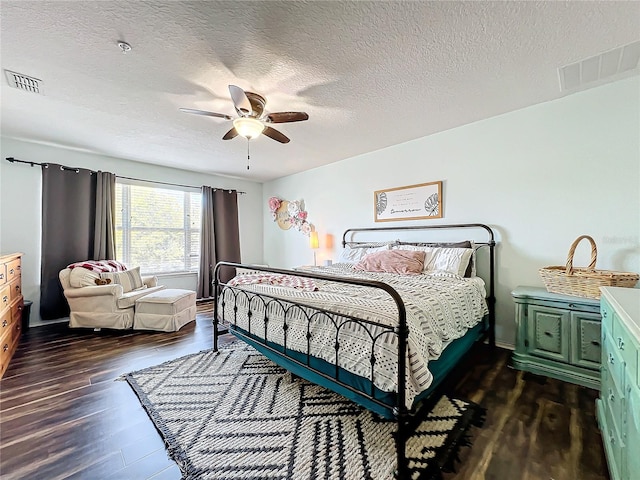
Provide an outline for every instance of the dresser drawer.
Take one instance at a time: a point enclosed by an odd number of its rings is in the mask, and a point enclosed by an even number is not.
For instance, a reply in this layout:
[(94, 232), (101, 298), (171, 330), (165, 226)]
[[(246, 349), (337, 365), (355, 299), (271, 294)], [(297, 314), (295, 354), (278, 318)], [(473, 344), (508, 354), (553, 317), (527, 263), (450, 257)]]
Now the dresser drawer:
[(0, 356), (2, 356), (2, 364), (4, 365), (8, 364), (11, 357), (13, 353), (14, 331), (14, 324), (12, 323), (6, 327), (8, 331), (4, 333), (0, 343)]
[(18, 277), (12, 280), (9, 284), (10, 288), (10, 303), (12, 303), (21, 296), (21, 279), (22, 278)]
[(623, 386), (620, 381), (612, 376), (611, 371), (605, 368), (601, 380), (601, 392), (600, 396), (605, 400), (606, 408), (610, 409), (610, 415), (619, 433), (623, 432), (623, 428), (627, 420), (625, 409), (627, 405), (627, 400), (624, 395)]
[(19, 320), (18, 322), (12, 322), (11, 326), (12, 338), (12, 344), (18, 342), (20, 338), (22, 331), (21, 333), (22, 328), (22, 324)]
[(10, 334), (12, 323), (12, 310), (5, 310), (0, 317), (0, 340), (4, 341), (5, 337)]
[(11, 294), (10, 290), (11, 290), (10, 284), (6, 284), (0, 287), (0, 311), (6, 309), (4, 308), (8, 308), (10, 304)]
[(18, 258), (6, 264), (6, 271), (7, 281), (10, 282), (14, 279), (21, 276), (21, 260), (22, 259)]
[(606, 431), (602, 431), (603, 440), (608, 443), (610, 450), (613, 462), (610, 462), (610, 466), (615, 471), (614, 480), (621, 478), (622, 472), (622, 459), (625, 446), (619, 431), (612, 417), (612, 412), (608, 405), (604, 404), (604, 411), (606, 419)]
[(602, 325), (603, 329), (609, 332), (612, 332), (613, 310), (607, 301), (603, 298), (601, 298), (601, 306), (600, 306), (602, 321)]
[(603, 339), (603, 356), (602, 361), (603, 367), (609, 371), (609, 375), (618, 383), (620, 389), (624, 388), (624, 383), (623, 383), (625, 367), (624, 362), (619, 352), (615, 347), (611, 336), (605, 332)]
[(628, 375), (631, 381), (637, 381), (638, 377), (638, 364), (640, 347), (635, 339), (631, 335), (625, 326), (614, 312), (613, 332), (612, 335), (615, 351), (616, 349), (626, 364)]
[(640, 390), (636, 389), (630, 389), (629, 402), (629, 412), (627, 422), (626, 444), (631, 446), (627, 452), (627, 457), (628, 479), (634, 479), (640, 478), (640, 454), (638, 454), (637, 448), (640, 444)]
[(22, 318), (22, 312), (24, 308), (24, 301), (22, 297), (18, 302), (14, 303), (11, 308), (11, 317), (13, 322), (21, 322)]

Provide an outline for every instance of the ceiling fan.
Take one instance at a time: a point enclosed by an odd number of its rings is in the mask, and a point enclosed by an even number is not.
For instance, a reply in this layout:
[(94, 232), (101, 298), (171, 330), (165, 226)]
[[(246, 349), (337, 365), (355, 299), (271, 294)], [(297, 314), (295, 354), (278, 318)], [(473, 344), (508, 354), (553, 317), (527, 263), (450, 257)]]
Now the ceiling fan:
[(234, 85), (229, 85), (230, 95), (238, 115), (235, 119), (231, 115), (188, 108), (182, 108), (178, 110), (187, 113), (222, 118), (226, 120), (233, 120), (233, 127), (221, 139), (230, 140), (239, 135), (251, 140), (262, 134), (281, 143), (288, 143), (291, 139), (269, 125), (270, 124), (296, 122), (308, 120), (308, 114), (303, 112), (283, 112), (271, 113), (265, 112), (266, 99), (262, 95), (244, 90)]

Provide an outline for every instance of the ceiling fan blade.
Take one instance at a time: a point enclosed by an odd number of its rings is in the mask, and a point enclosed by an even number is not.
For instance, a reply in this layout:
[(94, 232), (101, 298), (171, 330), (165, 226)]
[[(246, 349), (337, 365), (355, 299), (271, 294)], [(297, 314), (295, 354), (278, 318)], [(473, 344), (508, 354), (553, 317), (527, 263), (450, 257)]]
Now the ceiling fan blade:
[(232, 127), (223, 137), (222, 139), (225, 140), (229, 140), (235, 138), (238, 134), (237, 129), (236, 131), (235, 127)]
[(281, 143), (289, 143), (290, 139), (280, 132), (266, 125), (262, 133), (267, 136)]
[(303, 121), (308, 120), (309, 116), (307, 113), (301, 112), (278, 112), (276, 113), (269, 113), (267, 116), (267, 121), (271, 123), (283, 123)]
[(252, 107), (250, 102), (247, 96), (244, 91), (240, 87), (233, 85), (229, 85), (230, 94), (237, 112), (241, 116), (246, 116), (252, 112)]
[(223, 118), (227, 120), (231, 120), (232, 118), (231, 116), (224, 114), (206, 111), (194, 109), (184, 108), (179, 108), (180, 111), (184, 113), (194, 114), (214, 117)]

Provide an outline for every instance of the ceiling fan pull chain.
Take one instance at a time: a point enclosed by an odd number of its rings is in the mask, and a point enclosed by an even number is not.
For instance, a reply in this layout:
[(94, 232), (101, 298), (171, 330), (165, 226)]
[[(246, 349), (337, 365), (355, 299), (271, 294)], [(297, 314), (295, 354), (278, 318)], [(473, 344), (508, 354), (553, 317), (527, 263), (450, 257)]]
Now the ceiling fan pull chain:
[(247, 170), (251, 169), (250, 168), (249, 161), (250, 163), (250, 152), (249, 148), (250, 144), (250, 139), (247, 139)]

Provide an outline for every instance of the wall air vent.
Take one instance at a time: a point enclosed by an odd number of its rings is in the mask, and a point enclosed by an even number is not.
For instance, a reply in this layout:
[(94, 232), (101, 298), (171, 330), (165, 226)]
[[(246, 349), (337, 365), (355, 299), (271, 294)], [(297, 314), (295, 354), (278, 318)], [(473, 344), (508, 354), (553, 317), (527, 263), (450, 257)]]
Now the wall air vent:
[(9, 85), (12, 87), (22, 90), (34, 93), (43, 94), (43, 82), (39, 79), (15, 72), (7, 70), (5, 70), (6, 77)]
[(631, 43), (559, 68), (558, 71), (561, 91), (573, 91), (582, 87), (589, 87), (593, 86), (617, 79), (622, 77), (625, 72), (630, 72), (638, 67), (640, 58), (640, 41)]

